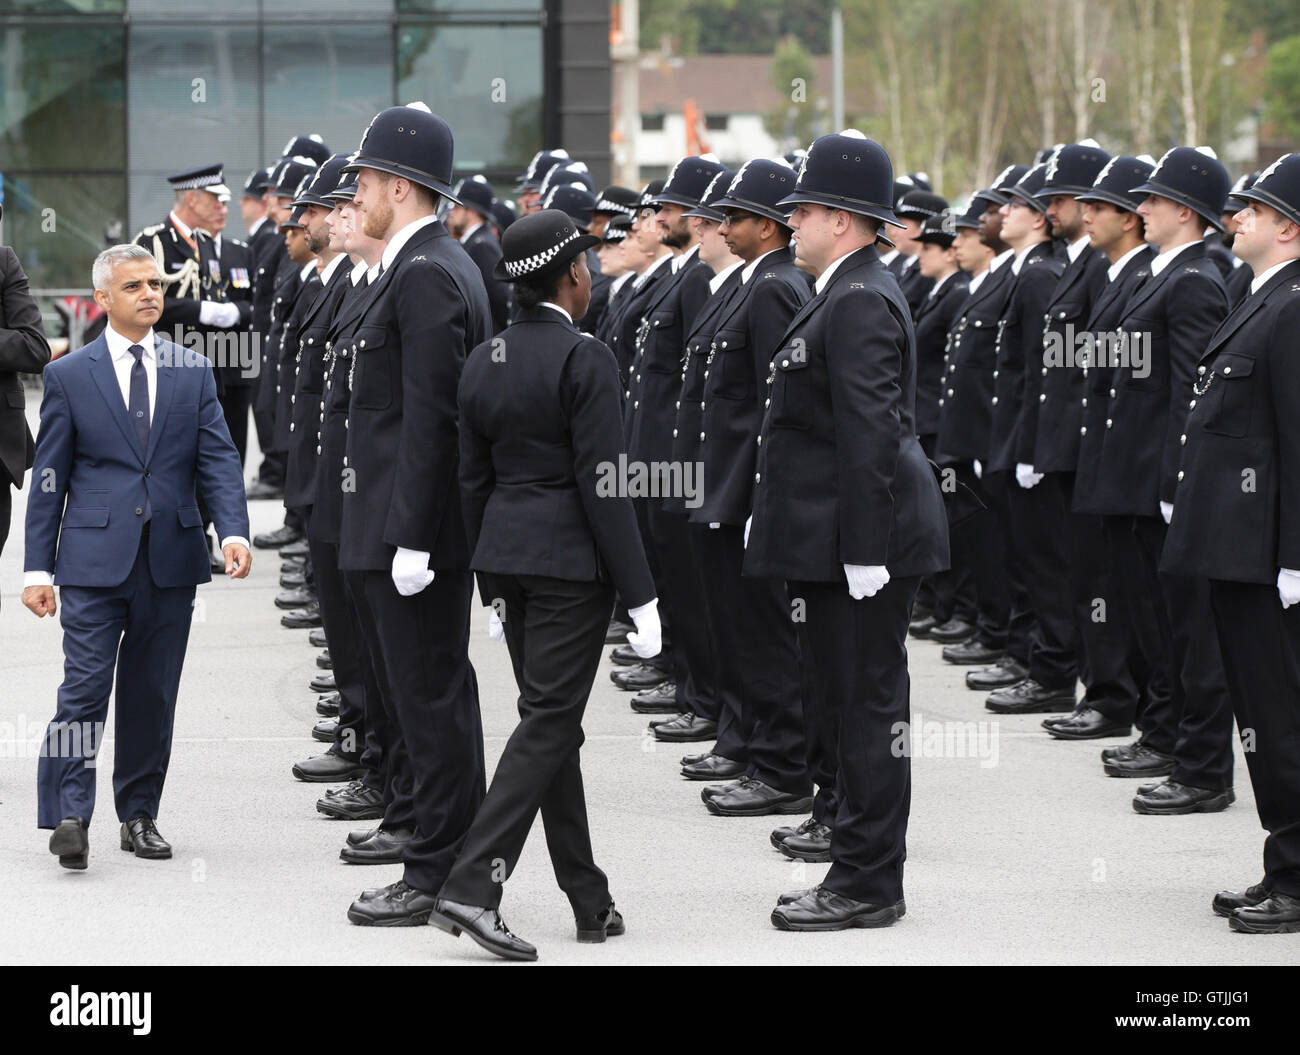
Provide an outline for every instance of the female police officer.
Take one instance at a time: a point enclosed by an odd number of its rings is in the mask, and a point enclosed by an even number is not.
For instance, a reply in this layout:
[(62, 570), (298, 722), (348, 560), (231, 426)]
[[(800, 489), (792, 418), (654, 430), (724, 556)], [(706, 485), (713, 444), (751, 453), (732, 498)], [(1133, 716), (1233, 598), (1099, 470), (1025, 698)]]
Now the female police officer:
[(507, 643), (519, 689), (520, 723), (508, 741), (485, 799), (439, 897), (431, 921), (456, 936), (463, 930), (484, 948), (506, 958), (536, 960), (536, 949), (507, 930), (497, 911), (504, 879), (513, 870), (539, 808), (557, 880), (574, 907), (578, 941), (599, 942), (623, 931), (622, 918), (614, 908), (605, 875), (593, 861), (579, 761), (581, 720), (595, 675), (617, 587), (638, 629), (627, 638), (640, 656), (653, 656), (661, 648), (657, 600), (626, 489), (605, 486), (623, 451), (619, 381), (615, 358), (607, 347), (572, 324), (588, 310), (591, 282), (584, 251), (600, 240), (582, 233), (558, 210), (545, 210), (517, 220), (504, 235), (497, 277), (515, 285), (516, 318), (511, 326), (470, 353), (460, 381), (460, 477), (468, 537), (492, 636)]

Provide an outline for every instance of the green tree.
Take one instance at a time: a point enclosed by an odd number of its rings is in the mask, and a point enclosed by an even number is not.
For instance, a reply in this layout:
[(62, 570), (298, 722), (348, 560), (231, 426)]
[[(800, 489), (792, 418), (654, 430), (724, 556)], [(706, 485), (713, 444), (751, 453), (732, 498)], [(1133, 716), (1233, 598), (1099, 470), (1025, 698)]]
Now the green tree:
[(1300, 34), (1279, 41), (1269, 48), (1266, 76), (1267, 92), (1266, 114), (1268, 119), (1276, 123), (1280, 131), (1289, 138), (1300, 138)]
[(817, 97), (814, 91), (814, 69), (812, 57), (798, 37), (788, 36), (777, 43), (770, 64), (770, 84), (787, 101), (783, 106), (764, 115), (764, 128), (786, 149), (806, 145), (815, 137), (819, 114)]

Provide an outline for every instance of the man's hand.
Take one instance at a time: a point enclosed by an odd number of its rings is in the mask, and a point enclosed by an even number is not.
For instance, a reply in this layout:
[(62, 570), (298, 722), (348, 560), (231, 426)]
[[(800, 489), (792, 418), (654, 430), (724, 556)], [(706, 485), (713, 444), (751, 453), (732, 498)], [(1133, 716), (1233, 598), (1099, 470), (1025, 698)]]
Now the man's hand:
[(21, 596), (22, 603), (38, 617), (52, 616), (56, 613), (57, 607), (53, 586), (31, 586), (24, 589)]
[(251, 553), (246, 547), (238, 543), (230, 543), (222, 548), (226, 563), (225, 571), (226, 575), (234, 579), (240, 579), (248, 576), (251, 565)]

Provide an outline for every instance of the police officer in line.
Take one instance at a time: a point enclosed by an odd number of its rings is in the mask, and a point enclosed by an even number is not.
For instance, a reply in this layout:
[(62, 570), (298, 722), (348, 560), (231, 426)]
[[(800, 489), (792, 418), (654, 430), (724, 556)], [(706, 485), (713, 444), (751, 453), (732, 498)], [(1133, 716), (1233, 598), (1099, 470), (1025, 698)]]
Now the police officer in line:
[(479, 173), (456, 184), (455, 193), (461, 204), (451, 206), (446, 222), (449, 233), (458, 240), (480, 271), (488, 297), (492, 318), (494, 335), (504, 329), (507, 323), (507, 287), (495, 277), (496, 266), (501, 258), (500, 242), (489, 226), (493, 222), (492, 203), (496, 199), (494, 187)]
[[(1074, 197), (1084, 208), (1083, 221), (1090, 245), (1105, 261), (1104, 283), (1092, 302), (1086, 323), (1073, 342), (1085, 358), (1077, 412), (1062, 404), (1039, 413), (1057, 415), (1078, 437), (1071, 515), (1082, 544), (1075, 549), (1078, 579), (1087, 586), (1090, 610), (1082, 635), (1086, 694), (1072, 714), (1045, 718), (1042, 725), (1055, 739), (1078, 740), (1128, 734), (1135, 723), (1141, 730), (1161, 724), (1150, 716), (1151, 709), (1170, 706), (1168, 686), (1155, 685), (1140, 658), (1138, 621), (1144, 621), (1146, 639), (1159, 640), (1151, 600), (1134, 610), (1122, 596), (1122, 575), (1139, 573), (1136, 567), (1126, 571), (1115, 557), (1119, 550), (1133, 550), (1126, 540), (1111, 541), (1094, 499), (1112, 372), (1113, 335), (1128, 298), (1150, 275), (1149, 263), (1156, 251), (1146, 243), (1144, 223), (1137, 211), (1145, 196), (1131, 190), (1145, 182), (1154, 166), (1151, 162), (1132, 156), (1111, 157), (1087, 191)], [(1047, 404), (1053, 402), (1055, 388), (1049, 375)]]
[(1220, 217), (1222, 232), (1208, 226), (1205, 236), (1209, 250), (1216, 263), (1220, 268), (1228, 295), (1230, 308), (1234, 308), (1249, 294), (1254, 272), (1239, 255), (1233, 251), (1236, 232), (1235, 213), (1240, 191), (1251, 189), (1258, 176), (1257, 172), (1243, 174), (1232, 186), (1224, 212)]
[(490, 308), (479, 270), (436, 218), (439, 196), (452, 199), (453, 136), (447, 123), (421, 104), (386, 108), (374, 117), (349, 168), (359, 171), (354, 201), (368, 235), (388, 241), (365, 310), (350, 344), (352, 383), (345, 456), (352, 488), (343, 494), (339, 557), (341, 571), (354, 573), (352, 594), (365, 644), (388, 691), (413, 775), (415, 829), (402, 851), (403, 876), (371, 897), (361, 896), (348, 909), (348, 918), (359, 925), (418, 925), (426, 922), (484, 793), (484, 756), (476, 677), (467, 653), (472, 585), (457, 476), (458, 456), (456, 389), (466, 354), (491, 334)]
[[(960, 665), (992, 664), (966, 673), (966, 686), (976, 691), (1012, 685), (1026, 677), (1031, 623), (1026, 588), (1013, 556), (1007, 476), (983, 472), (989, 455), (993, 413), (998, 323), (1011, 287), (1013, 251), (1002, 240), (1001, 206), (1008, 200), (1006, 192), (1028, 172), (1028, 166), (1012, 165), (1003, 170), (990, 186), (974, 194), (967, 212), (956, 219), (958, 255), (971, 270), (968, 295), (952, 324), (940, 405), (940, 419), (935, 461), (955, 471), (957, 482), (972, 489), (989, 512), (976, 514), (960, 526), (957, 567), (969, 566), (975, 578), (978, 617), (973, 638), (944, 646), (941, 654), (946, 661)], [(938, 626), (933, 611), (916, 611), (908, 633), (925, 639)], [(993, 255), (986, 266), (979, 245), (985, 246)]]
[(890, 749), (894, 723), (909, 721), (909, 686), (905, 641), (918, 578), (947, 566), (947, 527), (939, 486), (914, 433), (915, 347), (910, 311), (895, 283), (882, 266), (874, 242), (883, 224), (901, 226), (890, 207), (893, 172), (885, 150), (856, 131), (820, 137), (810, 148), (793, 192), (780, 202), (791, 206), (798, 252), (818, 274), (814, 296), (792, 319), (769, 366), (770, 398), (760, 433), (744, 574), (786, 581), (789, 600), (803, 615), (804, 644), (820, 679), (814, 722), (836, 761), (837, 805), (830, 844), (831, 868), (818, 887), (782, 895), (771, 919), (780, 930), (826, 930), (889, 925), (905, 913), (902, 878), (910, 787), (910, 760)]
[(239, 335), (239, 343), (229, 342), (225, 360), (217, 368), (222, 377), (222, 392), (220, 400), (229, 431), (243, 465), (246, 455), (249, 417), (256, 383), (256, 371), (260, 364), (260, 334), (254, 337), (255, 306), (253, 302), (253, 285), (256, 275), (256, 255), (251, 245), (224, 233), (228, 212), (229, 192), (217, 194), (219, 201), (226, 207), (216, 218), (217, 227), (210, 231), (222, 278), (222, 289), (225, 299), (241, 306), (241, 323), (230, 332)]
[(1242, 892), (1223, 891), (1212, 900), (1213, 912), (1228, 919), (1232, 930), (1250, 933), (1300, 933), (1300, 759), (1294, 751), (1300, 693), (1300, 501), (1295, 489), (1300, 466), (1300, 365), (1295, 354), (1295, 334), (1300, 323), (1300, 154), (1286, 154), (1263, 171), (1251, 187), (1235, 192), (1246, 207), (1238, 213), (1234, 250), (1255, 273), (1249, 293), (1206, 343), (1193, 374), (1194, 403), (1187, 418), (1162, 565), (1169, 572), (1209, 579), (1211, 608), (1241, 733), (1252, 737), (1245, 754), (1262, 826), (1266, 829), (1263, 879)]
[[(674, 254), (671, 248), (662, 241), (652, 202), (665, 185), (663, 179), (649, 181), (641, 191), (636, 217), (629, 234), (625, 250), (631, 269), (636, 272), (618, 309), (613, 312), (607, 311), (601, 337), (614, 353), (626, 385), (630, 366), (635, 353), (636, 337), (641, 318), (640, 308), (655, 291), (655, 286), (671, 274), (670, 262)], [(652, 572), (655, 564), (651, 556)]]
[(1010, 536), (1017, 570), (1023, 577), (1033, 618), (1025, 680), (992, 693), (985, 706), (996, 713), (1029, 713), (1074, 709), (1077, 673), (1072, 620), (1049, 622), (1043, 616), (1058, 599), (1045, 597), (1034, 572), (1035, 556), (1026, 539), (1025, 519), (1032, 514), (1024, 494), (1035, 481), (1033, 471), (1018, 460), (1020, 436), (1027, 427), (1026, 374), (1041, 363), (1044, 314), (1064, 265), (1054, 254), (1046, 207), (1039, 197), (1046, 179), (1046, 164), (1033, 166), (1007, 193), (1002, 212), (1001, 238), (1014, 251), (1007, 297), (998, 322), (989, 455), (983, 466), (984, 476), (1005, 478), (1010, 512)]
[[(543, 200), (543, 208), (558, 210), (570, 218), (577, 228), (585, 234), (592, 233), (590, 229), (594, 222), (595, 197), (582, 183), (552, 185)], [(593, 333), (598, 329), (604, 309), (607, 304), (611, 279), (602, 273), (600, 261), (595, 249), (589, 247), (585, 252), (592, 286), (587, 315), (575, 322), (581, 331)]]
[(498, 276), (516, 285), (517, 317), (500, 338), (472, 350), (459, 383), (461, 473), (466, 530), (492, 637), (507, 643), (519, 690), (520, 722), (505, 745), (493, 781), (438, 896), (432, 922), (456, 936), (463, 933), (502, 958), (536, 960), (536, 948), (509, 932), (498, 912), (505, 876), (512, 874), (539, 810), (557, 882), (570, 901), (579, 942), (598, 943), (625, 930), (604, 873), (595, 865), (579, 760), (582, 718), (596, 673), (617, 585), (639, 628), (629, 638), (640, 654), (651, 655), (659, 646), (654, 588), (629, 499), (599, 493), (600, 466), (618, 462), (622, 444), (620, 379), (611, 351), (573, 323), (587, 313), (591, 285), (584, 252), (597, 242), (558, 210), (542, 210), (511, 226)]
[[(1085, 328), (1092, 306), (1103, 285), (1108, 264), (1103, 254), (1091, 248), (1077, 196), (1089, 190), (1111, 156), (1091, 140), (1061, 147), (1050, 156), (1037, 200), (1043, 206), (1052, 237), (1065, 247), (1064, 266), (1041, 314), (1027, 316), (1027, 325), (1037, 331), (1026, 354), (1020, 423), (1015, 448), (1020, 559), (1027, 569), (1039, 633), (1031, 652), (1030, 677), (1047, 689), (1069, 683), (1072, 707), (1075, 676), (1085, 685), (1084, 707), (1102, 700), (1102, 713), (1113, 705), (1111, 684), (1094, 676), (1092, 655), (1109, 642), (1104, 624), (1095, 619), (1095, 584), (1083, 571), (1104, 558), (1104, 553), (1085, 561), (1083, 550), (1102, 546), (1093, 520), (1072, 517), (1073, 489), (1078, 459), (1083, 370), (1076, 360), (1075, 332)], [(1122, 671), (1127, 657), (1110, 658), (1110, 667)], [(1106, 669), (1107, 660), (1097, 655), (1098, 669)]]
[(903, 231), (892, 238), (897, 244), (895, 251), (903, 258), (898, 276), (899, 282), (914, 317), (922, 302), (934, 283), (921, 273), (919, 266), (920, 234), (925, 222), (943, 212), (948, 204), (946, 200), (930, 191), (916, 188), (904, 194), (895, 208), (895, 213), (906, 226)]
[(498, 197), (493, 200), (491, 208), (492, 218), (492, 223), (499, 241), (508, 227), (518, 218), (514, 205), (510, 202)]
[(618, 185), (610, 185), (600, 190), (595, 196), (596, 201), (589, 233), (603, 237), (609, 221), (617, 216), (635, 217), (639, 195), (636, 190)]
[(520, 175), (514, 188), (520, 217), (538, 210), (540, 206), (540, 189), (542, 181), (551, 168), (569, 162), (569, 156), (566, 150), (557, 148), (550, 150), (542, 150), (537, 152), (530, 161), (524, 172)]
[(1232, 708), (1211, 612), (1208, 580), (1159, 570), (1177, 484), (1187, 414), (1195, 405), (1196, 368), (1214, 332), (1227, 313), (1227, 300), (1220, 273), (1209, 259), (1201, 233), (1206, 223), (1217, 224), (1230, 186), (1227, 172), (1218, 161), (1191, 147), (1176, 147), (1165, 153), (1147, 180), (1132, 190), (1147, 196), (1137, 210), (1144, 220), (1146, 240), (1161, 250), (1151, 262), (1151, 277), (1129, 297), (1117, 328), (1121, 350), (1111, 377), (1096, 488), (1096, 504), (1104, 514), (1130, 518), (1140, 578), (1124, 575), (1124, 587), (1133, 591), (1132, 611), (1148, 597), (1156, 602), (1158, 640), (1141, 642), (1144, 658), (1158, 686), (1167, 685), (1172, 705), (1158, 710), (1159, 726), (1146, 729), (1138, 740), (1103, 760), (1109, 775), (1145, 778), (1167, 776), (1167, 781), (1140, 786), (1132, 804), (1141, 813), (1177, 814), (1222, 811), (1233, 801), (1231, 736)]
[[(714, 208), (724, 213), (721, 233), (732, 253), (744, 261), (738, 289), (716, 315), (703, 378), (699, 454), (704, 483), (702, 501), (688, 511), (701, 554), (702, 580), (719, 644), (719, 668), (727, 670), (735, 686), (723, 699), (740, 710), (727, 722), (739, 732), (740, 750), (732, 752), (723, 741), (722, 721), (713, 760), (690, 768), (691, 777), (739, 777), (735, 784), (703, 789), (702, 796), (709, 813), (721, 816), (797, 814), (812, 810), (812, 783), (800, 680), (800, 654), (784, 588), (778, 580), (743, 578), (744, 526), (751, 513), (757, 445), (768, 393), (768, 367), (789, 324), (810, 296), (805, 274), (794, 267), (788, 204), (780, 204), (794, 189), (796, 173), (782, 161), (755, 159), (744, 164)], [(799, 853), (824, 854), (825, 816), (807, 820), (790, 838), (819, 840), (815, 850), (800, 846)], [(825, 772), (833, 772), (833, 763), (819, 758)]]

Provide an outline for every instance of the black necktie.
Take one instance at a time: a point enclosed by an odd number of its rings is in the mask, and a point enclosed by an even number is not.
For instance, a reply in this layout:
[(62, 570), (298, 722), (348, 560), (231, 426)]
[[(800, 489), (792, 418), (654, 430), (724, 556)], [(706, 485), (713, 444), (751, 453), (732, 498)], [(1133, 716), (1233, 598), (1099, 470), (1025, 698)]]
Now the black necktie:
[(143, 347), (134, 343), (129, 349), (135, 360), (130, 373), (128, 412), (136, 433), (142, 455), (147, 452), (150, 429), (148, 389), (146, 372), (142, 362)]

